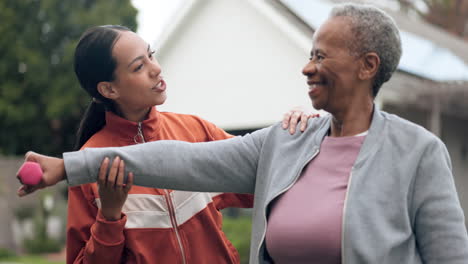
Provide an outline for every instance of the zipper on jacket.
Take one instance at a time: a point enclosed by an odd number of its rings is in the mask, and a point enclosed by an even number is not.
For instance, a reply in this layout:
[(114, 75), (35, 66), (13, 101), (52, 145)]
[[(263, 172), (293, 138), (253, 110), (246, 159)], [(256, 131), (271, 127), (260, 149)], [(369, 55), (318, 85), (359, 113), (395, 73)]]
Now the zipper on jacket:
[[(178, 230), (178, 226), (175, 214), (175, 211), (173, 203), (170, 194), (167, 189), (164, 189), (165, 193), (164, 197), (168, 206), (171, 223), (173, 227), (177, 240), (181, 254), (182, 258), (182, 263), (185, 264), (186, 262), (186, 258), (184, 250)], [(142, 129), (142, 122), (138, 122), (138, 127), (137, 134), (133, 137), (135, 144), (146, 143)]]
[(145, 140), (144, 135), (142, 129), (142, 122), (138, 122), (138, 128), (137, 133), (134, 137), (133, 139), (136, 144), (145, 143)]
[(170, 217), (177, 240), (181, 254), (182, 258), (182, 263), (186, 264), (186, 259), (184, 250), (180, 236), (180, 235), (178, 231), (178, 226), (176, 218), (174, 206), (170, 195), (169, 191), (165, 189), (165, 194), (166, 202), (168, 206), (169, 212)]
[[(318, 153), (319, 153), (319, 149), (316, 149), (312, 156), (308, 159), (304, 163), (300, 168), (301, 168), (297, 173), (290, 185), (289, 185), (284, 189), (279, 192), (276, 196), (271, 198), (266, 204), (267, 207), (276, 197), (277, 197), (289, 190), (296, 182), (304, 168), (313, 158), (315, 158)], [(259, 257), (260, 248), (264, 241), (266, 233), (267, 226), (266, 211), (266, 207), (262, 209), (264, 213), (263, 215), (264, 227), (261, 239), (257, 249), (256, 256), (256, 258), (258, 261)]]
[(345, 262), (344, 253), (344, 242), (345, 216), (346, 211), (347, 207), (348, 194), (350, 189), (350, 184), (352, 179), (354, 167), (352, 167), (351, 170), (349, 180), (348, 178), (348, 183), (344, 201), (343, 211), (342, 220), (342, 225), (341, 244), (341, 252), (342, 264), (346, 263)]

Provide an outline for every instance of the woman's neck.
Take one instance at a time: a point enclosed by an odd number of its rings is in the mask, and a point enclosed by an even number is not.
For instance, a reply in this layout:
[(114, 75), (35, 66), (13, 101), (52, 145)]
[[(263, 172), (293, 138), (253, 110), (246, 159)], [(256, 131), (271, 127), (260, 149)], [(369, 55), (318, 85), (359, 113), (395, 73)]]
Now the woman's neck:
[(330, 136), (335, 137), (353, 136), (368, 130), (370, 126), (372, 118), (373, 108), (374, 107), (373, 102), (369, 102), (364, 104), (357, 104), (356, 106), (352, 106), (335, 113), (332, 113), (332, 121), (331, 125)]
[(118, 109), (118, 115), (127, 120), (138, 123), (139, 122), (141, 122), (147, 119), (150, 111), (151, 111), (151, 107), (148, 108), (134, 111)]

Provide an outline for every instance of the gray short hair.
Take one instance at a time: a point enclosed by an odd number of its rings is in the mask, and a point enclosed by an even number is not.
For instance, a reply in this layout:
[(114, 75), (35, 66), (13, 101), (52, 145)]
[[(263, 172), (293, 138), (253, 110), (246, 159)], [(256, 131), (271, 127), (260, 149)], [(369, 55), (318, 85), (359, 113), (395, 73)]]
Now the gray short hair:
[(330, 18), (337, 17), (346, 17), (350, 18), (350, 24), (352, 33), (355, 37), (349, 43), (348, 47), (353, 54), (358, 55), (362, 55), (368, 52), (374, 52), (380, 57), (380, 65), (374, 81), (372, 89), (373, 95), (375, 97), (383, 83), (389, 80), (396, 69), (401, 58), (402, 50), (399, 31), (393, 19), (383, 11), (378, 8), (369, 5), (361, 4), (346, 3), (334, 7), (330, 14)]

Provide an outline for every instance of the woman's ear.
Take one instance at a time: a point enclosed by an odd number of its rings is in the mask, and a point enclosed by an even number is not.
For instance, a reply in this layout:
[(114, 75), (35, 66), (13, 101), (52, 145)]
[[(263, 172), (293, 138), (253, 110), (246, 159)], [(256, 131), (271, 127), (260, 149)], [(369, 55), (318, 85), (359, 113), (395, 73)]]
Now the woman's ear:
[(368, 80), (374, 78), (378, 71), (380, 64), (380, 59), (378, 55), (374, 52), (370, 52), (365, 54), (364, 54), (361, 60), (362, 65), (361, 69), (359, 73), (359, 78), (362, 80)]
[(117, 90), (113, 87), (111, 82), (107, 82), (103, 81), (98, 83), (97, 88), (98, 92), (104, 97), (113, 100), (117, 99), (119, 96), (119, 94)]

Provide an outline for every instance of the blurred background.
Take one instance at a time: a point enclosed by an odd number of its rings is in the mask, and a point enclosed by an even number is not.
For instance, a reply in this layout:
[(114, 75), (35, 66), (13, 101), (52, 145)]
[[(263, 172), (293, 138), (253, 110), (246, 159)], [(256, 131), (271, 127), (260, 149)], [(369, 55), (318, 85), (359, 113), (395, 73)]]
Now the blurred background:
[[(326, 18), (333, 4), (344, 1), (326, 0), (55, 0), (0, 0), (0, 163), (0, 263), (64, 263), (64, 251), (67, 197), (66, 186), (62, 185), (21, 199), (15, 195), (19, 185), (14, 176), (21, 163), (25, 152), (31, 150), (50, 155), (61, 156), (62, 152), (71, 151), (80, 118), (91, 99), (80, 88), (73, 71), (72, 56), (79, 37), (88, 27), (104, 24), (122, 24), (138, 32), (155, 50), (168, 86), (168, 100), (159, 110), (199, 115), (231, 133), (241, 135), (272, 124), (280, 120), (285, 112), (297, 105), (310, 106), (306, 84), (300, 70), (308, 61), (313, 32)], [(370, 2), (384, 9), (393, 17), (400, 28), (403, 44), (403, 55), (399, 68), (390, 81), (384, 85), (375, 102), (379, 108), (399, 115), (425, 127), (444, 141), (451, 155), (454, 175), (463, 208), (467, 212), (468, 204), (468, 0), (379, 0), (353, 2)], [(247, 263), (250, 234), (250, 210), (226, 209), (224, 230), (240, 252), (243, 263)]]

